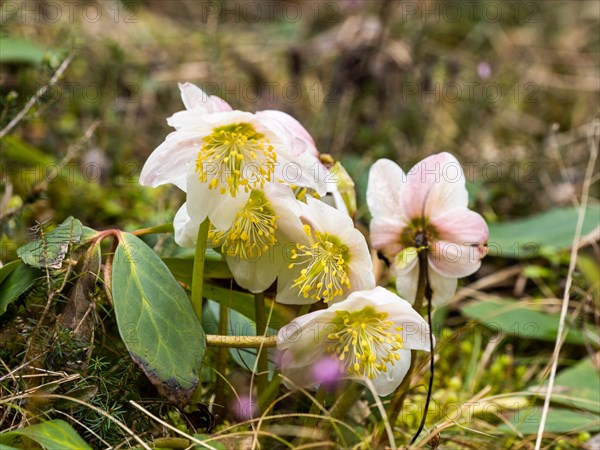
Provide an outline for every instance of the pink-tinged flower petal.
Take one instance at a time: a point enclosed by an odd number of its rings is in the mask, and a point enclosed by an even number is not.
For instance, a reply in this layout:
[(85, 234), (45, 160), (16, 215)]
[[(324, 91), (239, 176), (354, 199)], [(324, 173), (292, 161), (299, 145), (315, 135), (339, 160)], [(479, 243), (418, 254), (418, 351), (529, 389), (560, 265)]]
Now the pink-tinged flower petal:
[(286, 113), (275, 110), (264, 110), (256, 113), (256, 116), (260, 118), (266, 125), (280, 133), (285, 133), (290, 135), (292, 147), (291, 149), (294, 156), (298, 156), (305, 152), (318, 157), (319, 153), (316, 148), (314, 140), (308, 131), (293, 117)]
[(192, 247), (196, 246), (199, 224), (195, 223), (188, 214), (187, 209), (187, 205), (185, 202), (177, 212), (174, 221), (174, 239), (177, 244), (182, 247)]
[(404, 210), (407, 217), (414, 218), (422, 217), (427, 218), (432, 218), (449, 210), (459, 208), (466, 208), (468, 204), (468, 195), (465, 185), (465, 176), (459, 162), (451, 154), (444, 152), (426, 158), (414, 166), (408, 173), (406, 185), (402, 195)]
[(443, 304), (450, 300), (455, 294), (457, 287), (457, 278), (450, 278), (439, 274), (435, 269), (429, 268), (428, 275), (429, 280), (432, 291), (432, 306), (435, 307)]
[(455, 242), (441, 241), (437, 241), (429, 246), (428, 259), (430, 266), (437, 271), (440, 275), (448, 277), (461, 278), (473, 274), (480, 267), (482, 257), (485, 255), (483, 246), (476, 245), (472, 246), (461, 245)]
[(404, 224), (404, 219), (402, 198), (405, 185), (407, 178), (403, 171), (397, 164), (390, 160), (386, 159), (380, 159), (372, 165), (369, 173), (366, 197), (369, 210), (374, 218), (384, 217), (399, 218)]
[(286, 143), (290, 153), (277, 150), (280, 154), (276, 179), (289, 184), (309, 187), (315, 190), (322, 197), (336, 186), (329, 186), (329, 171), (320, 161), (318, 157), (319, 153), (315, 146), (314, 140), (305, 128), (293, 117), (280, 111), (270, 110), (256, 112), (257, 119), (267, 128), (277, 135), (282, 142)]
[(431, 220), (431, 224), (435, 229), (440, 240), (452, 242), (467, 246), (483, 244), (487, 242), (489, 234), (488, 226), (482, 216), (475, 212), (461, 207), (460, 209), (450, 210), (440, 214), (436, 214), (434, 219)]
[(395, 216), (379, 216), (372, 219), (370, 223), (370, 235), (371, 245), (374, 249), (383, 251), (386, 255), (390, 256), (395, 255), (401, 251), (403, 247), (400, 241), (401, 234), (406, 225), (402, 218)]
[(195, 109), (199, 114), (203, 114), (221, 111), (228, 111), (232, 110), (231, 106), (224, 100), (216, 96), (209, 95), (192, 83), (187, 82), (185, 83), (179, 83), (178, 85), (181, 92), (181, 97), (186, 109), (190, 110)]
[(182, 190), (186, 192), (186, 177), (189, 165), (194, 163), (201, 146), (200, 140), (197, 133), (193, 132), (173, 132), (167, 136), (164, 142), (151, 153), (142, 169), (139, 180), (142, 185), (154, 187), (165, 184), (174, 184)]

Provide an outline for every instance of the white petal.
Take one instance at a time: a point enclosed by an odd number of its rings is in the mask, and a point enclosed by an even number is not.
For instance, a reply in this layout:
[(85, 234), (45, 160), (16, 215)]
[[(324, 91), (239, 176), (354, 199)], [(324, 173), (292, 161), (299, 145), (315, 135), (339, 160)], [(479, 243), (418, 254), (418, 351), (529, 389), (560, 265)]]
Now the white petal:
[(202, 89), (191, 83), (187, 82), (178, 84), (181, 92), (181, 98), (187, 110), (195, 109), (203, 114), (208, 113), (231, 110), (231, 108), (227, 102), (218, 97), (207, 94)]
[[(371, 380), (376, 392), (380, 396), (386, 396), (395, 391), (405, 377), (410, 365), (411, 358), (411, 354), (410, 350), (399, 350), (400, 359), (393, 364), (389, 363), (387, 365), (388, 371), (380, 374), (378, 377)], [(368, 383), (361, 382), (366, 385)]]
[[(307, 237), (304, 230), (300, 217), (302, 210), (302, 203), (297, 200), (289, 186), (278, 183), (269, 183), (265, 185), (264, 192), (272, 207), (277, 217), (276, 225), (281, 236), (281, 241), (289, 243), (304, 243)], [(289, 245), (285, 248), (280, 248), (284, 257), (290, 248)]]
[(311, 362), (309, 356), (314, 355), (313, 350), (316, 348), (325, 355), (325, 349), (321, 348), (323, 343), (327, 340), (329, 333), (334, 331), (332, 321), (334, 313), (327, 309), (323, 309), (306, 314), (298, 317), (288, 324), (280, 329), (277, 336), (277, 348), (281, 350), (284, 349), (293, 349), (295, 358), (289, 365), (297, 365)]
[(366, 197), (369, 210), (373, 217), (404, 217), (401, 198), (406, 180), (406, 176), (402, 169), (394, 162), (388, 159), (379, 159), (370, 167)]
[(226, 256), (226, 260), (234, 278), (237, 284), (246, 289), (254, 293), (263, 292), (272, 285), (275, 280), (283, 262), (280, 249), (280, 245), (275, 245), (253, 261), (243, 260), (237, 256)]
[(154, 187), (161, 185), (170, 183), (174, 184), (184, 191), (186, 191), (186, 176), (189, 166), (195, 162), (201, 145), (200, 142), (201, 137), (195, 132), (173, 132), (167, 136), (165, 140), (160, 146), (156, 148), (148, 158), (142, 169), (139, 180), (142, 185)]
[(212, 211), (208, 211), (208, 216), (214, 227), (221, 231), (225, 231), (229, 229), (235, 220), (238, 214), (246, 204), (250, 196), (250, 192), (247, 193), (242, 190), (238, 191), (236, 197), (231, 197), (228, 192), (221, 194), (212, 189), (210, 192), (215, 198), (216, 203)]
[(295, 266), (290, 269), (284, 265), (278, 275), (277, 286), (277, 294), (275, 300), (280, 303), (285, 304), (296, 305), (311, 304), (317, 302), (310, 297), (304, 298), (299, 292), (299, 288), (294, 286), (294, 280), (300, 276), (301, 267)]
[(187, 212), (194, 221), (198, 223), (202, 223), (208, 215), (208, 213), (213, 211), (216, 206), (218, 192), (208, 189), (208, 184), (200, 182), (198, 176), (194, 170), (191, 167), (188, 171), (187, 182)]
[[(342, 233), (350, 234), (355, 229), (352, 219), (347, 215), (321, 201), (311, 197), (307, 197), (307, 203), (303, 205), (302, 215), (302, 219), (309, 224), (312, 228), (322, 232), (330, 233), (335, 235), (339, 238), (344, 241)], [(354, 233), (349, 237), (357, 237)]]
[(404, 270), (396, 271), (396, 289), (399, 295), (410, 303), (414, 303), (417, 291), (419, 274), (419, 266), (416, 262), (417, 258), (411, 264), (406, 267), (411, 268), (407, 271)]
[(457, 286), (457, 279), (443, 276), (434, 269), (430, 268), (428, 275), (432, 291), (432, 305), (435, 307), (447, 302), (454, 296)]
[(278, 162), (275, 172), (275, 179), (280, 182), (292, 185), (310, 188), (316, 191), (319, 196), (324, 196), (328, 191), (325, 172), (319, 169), (320, 163), (316, 157), (306, 152), (294, 157), (289, 150), (289, 142), (279, 141), (283, 143), (278, 146), (274, 146), (278, 154)]
[(197, 240), (199, 225), (192, 220), (188, 214), (186, 203), (184, 203), (177, 212), (174, 221), (174, 239), (177, 244), (182, 247), (195, 247)]

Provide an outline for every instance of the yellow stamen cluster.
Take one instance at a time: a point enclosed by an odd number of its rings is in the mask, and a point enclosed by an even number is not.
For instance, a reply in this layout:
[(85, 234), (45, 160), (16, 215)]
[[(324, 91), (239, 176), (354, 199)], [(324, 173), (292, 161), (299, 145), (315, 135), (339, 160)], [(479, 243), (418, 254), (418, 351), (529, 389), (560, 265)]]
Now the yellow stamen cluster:
[(389, 315), (384, 312), (378, 313), (373, 306), (367, 306), (360, 310), (352, 312), (342, 311), (335, 311), (336, 316), (333, 322), (336, 330), (328, 335), (330, 343), (327, 348), (327, 352), (334, 353), (347, 369), (349, 375), (365, 376), (372, 380), (380, 374), (387, 371), (387, 363), (395, 364), (400, 358), (398, 351), (403, 348), (403, 341), (400, 334), (402, 327), (395, 326), (391, 320), (385, 320)]
[(275, 231), (277, 227), (275, 222), (277, 218), (268, 200), (263, 192), (258, 190), (253, 190), (248, 201), (244, 207), (237, 215), (235, 220), (229, 230), (223, 232), (213, 229), (209, 231), (208, 237), (215, 247), (221, 247), (223, 254), (230, 256), (236, 256), (244, 260), (252, 260), (260, 256), (276, 243)]
[(264, 134), (257, 132), (251, 123), (239, 123), (215, 128), (212, 133), (202, 139), (203, 143), (197, 158), (195, 168), (201, 182), (209, 184), (209, 189), (218, 189), (220, 193), (224, 194), (228, 191), (233, 198), (241, 187), (247, 192), (255, 188), (262, 188), (264, 183), (272, 180), (275, 166), (277, 161), (277, 155), (269, 141)]
[(300, 276), (294, 280), (294, 286), (300, 288), (300, 294), (305, 298), (309, 297), (316, 300), (323, 299), (326, 303), (343, 294), (344, 287), (350, 289), (350, 281), (348, 275), (350, 255), (347, 247), (336, 237), (327, 233), (322, 233), (312, 230), (310, 226), (304, 224), (304, 230), (311, 242), (309, 246), (298, 243), (291, 251), (291, 258), (293, 262), (287, 267), (291, 269), (296, 265), (302, 267)]

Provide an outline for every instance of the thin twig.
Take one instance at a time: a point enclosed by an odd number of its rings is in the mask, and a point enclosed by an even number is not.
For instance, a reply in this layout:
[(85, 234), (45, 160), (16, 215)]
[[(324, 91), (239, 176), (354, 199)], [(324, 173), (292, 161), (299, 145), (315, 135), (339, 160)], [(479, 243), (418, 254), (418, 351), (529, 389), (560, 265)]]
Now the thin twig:
[(33, 106), (46, 92), (52, 86), (59, 80), (71, 62), (74, 56), (73, 50), (61, 64), (47, 84), (39, 88), (37, 92), (32, 96), (22, 109), (0, 132), (0, 139), (2, 138), (20, 122)]
[(562, 302), (561, 312), (559, 320), (557, 337), (555, 342), (555, 346), (552, 358), (552, 364), (547, 391), (545, 396), (540, 423), (536, 439), (535, 450), (539, 450), (541, 446), (544, 430), (549, 409), (550, 401), (555, 379), (560, 351), (564, 341), (566, 316), (568, 309), (572, 277), (576, 264), (579, 246), (578, 243), (581, 236), (582, 228), (588, 201), (588, 197), (590, 184), (598, 154), (598, 146), (600, 134), (600, 121), (596, 120), (590, 126), (590, 138), (591, 142), (590, 151), (590, 155), (583, 184), (581, 202), (579, 207), (578, 218), (570, 256), (570, 262)]

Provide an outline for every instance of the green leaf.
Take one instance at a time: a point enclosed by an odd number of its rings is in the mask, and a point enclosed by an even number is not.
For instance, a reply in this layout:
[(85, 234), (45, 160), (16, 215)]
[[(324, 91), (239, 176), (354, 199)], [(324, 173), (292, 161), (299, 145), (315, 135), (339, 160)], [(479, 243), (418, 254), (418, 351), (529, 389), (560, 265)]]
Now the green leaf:
[(0, 268), (0, 284), (23, 262), (16, 260), (14, 261), (10, 261), (12, 262), (6, 264)]
[(45, 54), (45, 50), (29, 41), (24, 39), (12, 37), (3, 37), (0, 41), (0, 62), (5, 63), (20, 63), (37, 64), (41, 63)]
[[(222, 443), (215, 441), (211, 441), (210, 443), (206, 445), (215, 450), (226, 450), (226, 447)], [(203, 442), (204, 441), (212, 437), (207, 435), (201, 434), (194, 434), (194, 438), (195, 438)], [(194, 445), (196, 446), (192, 447), (195, 450), (202, 450), (207, 448), (206, 446)]]
[[(556, 376), (552, 397), (552, 401), (558, 403), (580, 409), (585, 409), (596, 413), (600, 413), (600, 375), (594, 365), (589, 357), (573, 366), (563, 370)], [(537, 392), (541, 390), (536, 386), (529, 389), (530, 391)]]
[(112, 281), (113, 300), (119, 332), (133, 359), (141, 367), (160, 393), (179, 405), (186, 404), (198, 383), (198, 373), (206, 348), (205, 336), (201, 325), (183, 288), (174, 278), (158, 255), (140, 239), (130, 233), (120, 233), (120, 241), (113, 260)]
[(577, 258), (576, 265), (577, 263), (577, 268), (583, 276), (596, 302), (600, 299), (600, 277), (597, 276), (600, 272), (600, 266), (595, 259), (586, 255), (580, 253)]
[[(15, 447), (10, 446), (0, 443), (0, 450), (19, 450)], [(2, 435), (0, 435), (0, 439), (2, 439)]]
[[(499, 332), (527, 339), (535, 339), (549, 341), (555, 341), (558, 331), (559, 314), (547, 313), (535, 305), (527, 305), (522, 302), (502, 299), (490, 299), (472, 303), (462, 308), (461, 312), (467, 317), (485, 325), (492, 329), (495, 333)], [(593, 327), (583, 327), (583, 332), (580, 325), (571, 325), (567, 324), (569, 330), (565, 342), (582, 345), (586, 340), (596, 343), (600, 343), (600, 337)]]
[[(525, 219), (501, 223), (489, 224), (489, 249), (491, 255), (517, 259), (529, 259), (560, 250), (570, 248), (574, 237), (578, 214), (578, 209), (572, 208), (564, 208), (562, 209), (554, 209)], [(582, 236), (589, 234), (600, 225), (600, 205), (591, 205), (587, 208), (582, 230)]]
[[(18, 137), (13, 135), (9, 135), (2, 138), (0, 142), (2, 144), (3, 160), (19, 162), (26, 164), (37, 165), (44, 167), (56, 167), (56, 162), (54, 158), (25, 142)], [(6, 162), (7, 170), (10, 168), (10, 163)]]
[[(592, 432), (600, 430), (600, 421), (597, 415), (584, 412), (579, 412), (565, 409), (551, 408), (548, 413), (544, 430), (548, 433), (564, 434), (575, 430)], [(516, 411), (509, 420), (513, 427), (523, 434), (534, 434), (538, 432), (541, 416), (542, 407), (537, 405), (532, 405)], [(505, 433), (513, 430), (505, 424), (497, 429)]]
[[(206, 280), (230, 279), (232, 276), (226, 262), (221, 260), (219, 255), (207, 255), (204, 274), (203, 297), (209, 298), (242, 314), (251, 320), (255, 321), (254, 295), (246, 292), (241, 292), (229, 287), (222, 287)], [(185, 258), (163, 258), (163, 261), (177, 280), (191, 287), (193, 266), (193, 259)], [(294, 314), (289, 308), (270, 299), (265, 299), (265, 307), (268, 314), (272, 307), (271, 327), (278, 329), (289, 322), (294, 318)]]
[[(203, 296), (212, 299), (220, 304), (238, 312), (255, 322), (254, 296), (253, 294), (241, 292), (228, 288), (221, 287), (210, 283), (205, 283), (203, 289)], [(269, 326), (274, 329), (278, 329), (289, 323), (295, 317), (292, 311), (286, 306), (278, 303), (271, 299), (265, 298), (265, 307), (267, 318), (271, 309), (272, 311)]]
[(0, 284), (0, 316), (4, 314), (8, 306), (33, 287), (35, 279), (42, 275), (39, 271), (27, 266), (21, 261), (16, 260), (10, 263), (0, 269), (0, 278), (5, 270), (9, 273)]
[[(191, 287), (194, 260), (187, 258), (163, 258), (163, 261), (174, 275), (176, 279)], [(232, 277), (231, 273), (225, 261), (216, 261), (208, 259), (205, 261), (204, 272), (204, 279), (227, 279)]]
[(50, 232), (44, 234), (42, 238), (24, 245), (17, 250), (17, 255), (27, 264), (33, 267), (40, 268), (59, 269), (62, 265), (70, 244), (80, 242), (83, 232), (83, 228), (81, 222), (73, 217), (69, 217), (55, 229)]
[[(84, 450), (91, 449), (68, 423), (62, 420), (57, 419), (42, 423), (28, 426), (22, 429), (16, 430), (0, 435), (0, 441), (13, 445), (20, 445), (13, 442), (20, 436), (25, 437), (32, 440), (46, 448), (46, 450)], [(28, 446), (18, 448), (29, 448)]]

